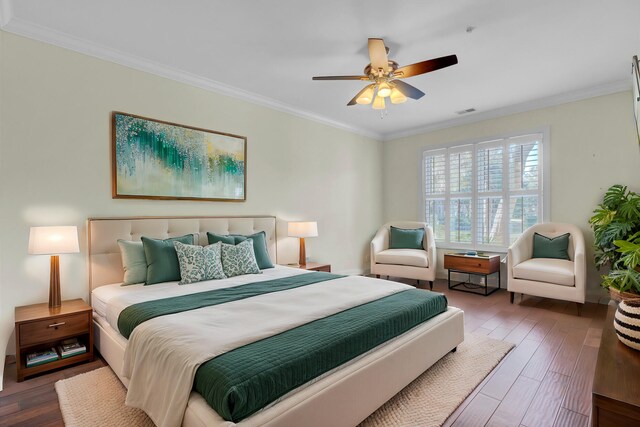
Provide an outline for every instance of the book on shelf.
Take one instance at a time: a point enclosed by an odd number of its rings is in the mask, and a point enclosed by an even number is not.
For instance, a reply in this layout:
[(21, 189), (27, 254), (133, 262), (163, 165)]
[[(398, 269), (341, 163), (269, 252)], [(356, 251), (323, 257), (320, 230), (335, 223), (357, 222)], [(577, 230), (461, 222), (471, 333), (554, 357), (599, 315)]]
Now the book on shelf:
[(55, 361), (59, 359), (58, 353), (56, 352), (55, 348), (51, 347), (53, 348), (47, 350), (31, 353), (27, 355), (26, 360), (26, 366), (29, 367), (35, 366), (50, 362)]
[(62, 341), (58, 348), (61, 358), (71, 357), (76, 355), (86, 353), (87, 350), (85, 345), (78, 341), (76, 337), (68, 340)]

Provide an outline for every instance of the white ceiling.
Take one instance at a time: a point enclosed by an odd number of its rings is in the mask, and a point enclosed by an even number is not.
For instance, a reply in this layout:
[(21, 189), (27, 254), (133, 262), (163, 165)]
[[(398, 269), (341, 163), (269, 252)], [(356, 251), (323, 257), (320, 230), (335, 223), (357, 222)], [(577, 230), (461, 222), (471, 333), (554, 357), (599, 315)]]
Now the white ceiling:
[[(467, 121), (566, 100), (623, 90), (631, 87), (630, 69), (631, 57), (640, 53), (640, 0), (509, 0), (353, 1), (327, 0), (317, 1), (287, 0), (258, 1), (168, 0), (0, 0), (0, 22), (4, 29), (187, 82), (380, 138), (387, 139), (461, 121)], [(313, 75), (360, 74), (368, 62), (367, 37), (382, 37), (391, 50), (389, 57), (404, 65), (449, 54), (458, 54), (459, 65), (405, 80), (428, 94), (422, 99), (388, 107), (385, 118), (368, 106), (345, 106), (365, 84), (359, 81), (311, 81)], [(473, 107), (479, 111), (463, 117), (454, 112)], [(469, 25), (477, 28), (469, 34), (465, 30)]]

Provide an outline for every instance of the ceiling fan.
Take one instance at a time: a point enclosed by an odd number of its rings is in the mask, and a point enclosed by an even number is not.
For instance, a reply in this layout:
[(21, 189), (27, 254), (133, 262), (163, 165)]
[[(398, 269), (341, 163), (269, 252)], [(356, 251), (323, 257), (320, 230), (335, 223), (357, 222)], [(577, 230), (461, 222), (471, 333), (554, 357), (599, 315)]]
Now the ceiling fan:
[(393, 105), (405, 102), (407, 98), (418, 99), (425, 95), (425, 93), (399, 79), (410, 77), (430, 72), (459, 63), (456, 55), (451, 55), (424, 61), (409, 65), (400, 67), (396, 61), (389, 60), (387, 56), (389, 48), (385, 46), (383, 38), (368, 38), (368, 45), (370, 63), (364, 68), (364, 75), (338, 76), (317, 76), (311, 79), (316, 80), (357, 80), (368, 81), (372, 82), (359, 92), (347, 105), (363, 104), (368, 105), (373, 101), (373, 109), (385, 109), (385, 98), (389, 97)]

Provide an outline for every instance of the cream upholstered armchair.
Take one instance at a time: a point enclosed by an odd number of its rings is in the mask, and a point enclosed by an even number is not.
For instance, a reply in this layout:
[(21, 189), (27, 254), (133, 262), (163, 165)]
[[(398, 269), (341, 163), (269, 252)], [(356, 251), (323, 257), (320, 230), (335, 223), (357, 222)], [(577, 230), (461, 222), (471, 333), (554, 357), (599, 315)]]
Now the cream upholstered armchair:
[[(579, 228), (573, 224), (553, 223), (535, 224), (525, 231), (508, 250), (508, 282), (507, 287), (510, 294), (510, 300), (513, 304), (515, 292), (525, 294), (576, 302), (579, 315), (586, 296), (586, 273), (585, 244), (583, 235)], [(569, 233), (568, 254), (570, 259), (533, 258), (533, 248), (534, 232), (549, 238), (553, 238)]]
[[(377, 232), (371, 243), (371, 273), (378, 277), (382, 275), (416, 279), (419, 285), (420, 280), (428, 281), (432, 290), (436, 271), (436, 247), (432, 228), (423, 222), (397, 221), (384, 224)], [(425, 231), (421, 249), (390, 249), (390, 226), (402, 229), (411, 229), (424, 228)]]

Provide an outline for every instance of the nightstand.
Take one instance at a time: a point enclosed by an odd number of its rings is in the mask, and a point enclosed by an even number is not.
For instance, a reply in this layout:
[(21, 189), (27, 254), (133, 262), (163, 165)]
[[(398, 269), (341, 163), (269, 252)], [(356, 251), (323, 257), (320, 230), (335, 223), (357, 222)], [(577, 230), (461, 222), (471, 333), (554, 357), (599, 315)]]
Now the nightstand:
[(306, 264), (302, 264), (296, 267), (302, 269), (310, 271), (314, 271), (331, 272), (331, 265), (329, 264), (315, 263), (309, 262)]
[[(82, 362), (93, 360), (93, 333), (92, 308), (81, 299), (63, 301), (61, 307), (51, 308), (45, 303), (19, 307), (15, 308), (16, 363), (17, 369), (17, 381), (22, 382), (25, 377)], [(87, 347), (87, 352), (73, 356), (30, 367), (26, 367), (26, 358), (28, 353), (56, 348), (64, 339), (76, 338)]]

